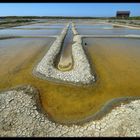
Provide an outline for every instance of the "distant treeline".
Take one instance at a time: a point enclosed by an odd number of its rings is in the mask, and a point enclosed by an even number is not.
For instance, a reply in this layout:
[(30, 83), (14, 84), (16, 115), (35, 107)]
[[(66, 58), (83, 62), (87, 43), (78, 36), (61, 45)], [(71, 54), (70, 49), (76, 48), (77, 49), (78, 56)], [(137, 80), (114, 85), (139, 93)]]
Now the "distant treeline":
[(87, 19), (92, 19), (103, 18), (105, 17), (72, 17), (68, 16), (70, 17), (58, 16), (8, 16), (4, 17), (0, 17), (2, 19), (10, 18), (8, 19), (12, 18), (13, 20), (14, 18), (17, 19), (15, 18), (20, 19), (26, 19), (24, 18), (29, 19), (27, 18), (32, 19), (40, 19), (38, 18), (43, 19), (41, 18), (46, 19), (44, 18), (49, 19), (82, 19), (80, 18), (84, 19), (82, 18)]
[[(140, 20), (140, 16), (136, 16), (132, 17), (125, 18), (123, 19), (130, 20)], [(112, 17), (108, 18), (109, 19), (118, 19), (122, 20), (122, 18)]]
[[(76, 17), (68, 16), (70, 17), (60, 16), (8, 16), (4, 17), (0, 17), (2, 19), (119, 19), (115, 17)], [(125, 19), (132, 20), (140, 20), (140, 16), (136, 16), (127, 18)]]
[(8, 24), (11, 23), (9, 24), (13, 23), (17, 23), (30, 22), (34, 20), (29, 20), (25, 19), (23, 20), (17, 19), (19, 20), (9, 21), (11, 20), (5, 21), (5, 20), (1, 22), (0, 21), (0, 25), (7, 24)]

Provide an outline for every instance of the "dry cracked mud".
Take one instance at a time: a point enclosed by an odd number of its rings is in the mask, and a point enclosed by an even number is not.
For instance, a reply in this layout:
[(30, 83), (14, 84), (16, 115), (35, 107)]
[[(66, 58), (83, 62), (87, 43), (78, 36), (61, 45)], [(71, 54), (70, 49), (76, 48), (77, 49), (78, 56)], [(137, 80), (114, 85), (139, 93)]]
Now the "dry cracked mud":
[(72, 125), (64, 125), (53, 122), (50, 120), (48, 118), (41, 108), (41, 105), (39, 101), (39, 92), (33, 87), (29, 85), (25, 85), (12, 89), (8, 91), (1, 91), (0, 96), (0, 136), (3, 137), (45, 137), (43, 136), (50, 137), (102, 137), (110, 136), (117, 137), (140, 136), (140, 100), (135, 100), (130, 102), (126, 104), (122, 104), (114, 109), (104, 117), (99, 120), (95, 120), (79, 125), (74, 124)]

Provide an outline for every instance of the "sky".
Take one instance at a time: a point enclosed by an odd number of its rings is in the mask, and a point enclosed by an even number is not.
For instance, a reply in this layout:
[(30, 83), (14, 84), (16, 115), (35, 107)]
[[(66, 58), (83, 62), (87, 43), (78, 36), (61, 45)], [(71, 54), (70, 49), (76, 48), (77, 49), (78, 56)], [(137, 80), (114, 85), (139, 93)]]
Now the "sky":
[(130, 16), (140, 16), (140, 3), (0, 3), (0, 16), (86, 16), (93, 17), (91, 16), (100, 17), (108, 17), (115, 16), (117, 10), (123, 11), (124, 10), (130, 10)]

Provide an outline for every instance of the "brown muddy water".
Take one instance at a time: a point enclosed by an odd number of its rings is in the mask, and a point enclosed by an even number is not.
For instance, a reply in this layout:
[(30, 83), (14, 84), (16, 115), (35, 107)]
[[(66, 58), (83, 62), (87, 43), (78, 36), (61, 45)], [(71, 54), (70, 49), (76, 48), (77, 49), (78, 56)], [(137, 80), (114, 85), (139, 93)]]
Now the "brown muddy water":
[(120, 97), (131, 96), (140, 96), (140, 44), (140, 39), (114, 38), (83, 38), (83, 44), (88, 44), (84, 47), (87, 53), (93, 68), (95, 70), (97, 78), (96, 82), (91, 86), (79, 86), (60, 84), (53, 82), (48, 81), (35, 77), (32, 73), (33, 69), (38, 63), (46, 53), (50, 45), (55, 40), (48, 38), (19, 38), (17, 39), (10, 39), (0, 40), (0, 89), (2, 90), (8, 88), (14, 87), (18, 85), (26, 84), (30, 84), (38, 88), (43, 108), (49, 115), (51, 119), (57, 122), (63, 123), (74, 122), (85, 119), (87, 117), (91, 116), (98, 111), (103, 107), (105, 103), (112, 99)]
[(67, 33), (64, 39), (61, 51), (57, 59), (58, 63), (56, 64), (58, 69), (62, 71), (67, 71), (72, 69), (73, 65), (72, 49), (73, 37), (72, 29), (71, 28), (71, 24), (68, 29)]
[[(32, 76), (32, 71), (27, 72), (27, 68), (28, 64), (30, 64), (43, 50), (48, 48), (52, 42), (56, 39), (54, 38), (12, 38), (10, 39), (6, 39), (0, 40), (0, 87), (1, 89), (6, 88), (13, 87), (11, 86), (16, 86), (16, 84), (26, 84), (28, 78), (27, 78), (28, 76), (24, 78), (25, 75), (27, 74), (31, 76)], [(19, 74), (23, 72), (24, 70), (24, 74)]]

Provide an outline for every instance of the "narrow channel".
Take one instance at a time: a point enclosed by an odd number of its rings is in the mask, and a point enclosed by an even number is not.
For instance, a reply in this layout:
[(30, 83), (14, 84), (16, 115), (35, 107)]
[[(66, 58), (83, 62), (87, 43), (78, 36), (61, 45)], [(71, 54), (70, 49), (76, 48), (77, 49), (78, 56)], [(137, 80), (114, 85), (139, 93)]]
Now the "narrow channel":
[(73, 65), (72, 50), (73, 36), (73, 34), (71, 28), (71, 24), (70, 24), (66, 35), (64, 39), (64, 40), (60, 54), (58, 59), (59, 59), (58, 61), (57, 68), (62, 71), (67, 71), (72, 69)]

